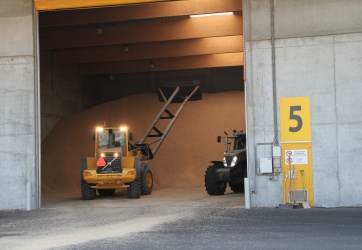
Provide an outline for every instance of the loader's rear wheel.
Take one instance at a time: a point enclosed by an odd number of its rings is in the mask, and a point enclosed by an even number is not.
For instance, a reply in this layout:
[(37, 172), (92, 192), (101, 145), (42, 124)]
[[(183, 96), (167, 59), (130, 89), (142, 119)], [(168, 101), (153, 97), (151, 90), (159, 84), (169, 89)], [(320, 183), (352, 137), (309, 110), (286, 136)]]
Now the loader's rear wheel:
[(85, 200), (94, 200), (96, 195), (96, 189), (92, 189), (91, 186), (92, 185), (88, 183), (83, 180), (81, 180), (81, 187), (82, 199)]
[(205, 184), (206, 190), (209, 195), (222, 195), (225, 193), (226, 189), (226, 182), (218, 182), (216, 179), (216, 170), (217, 170), (221, 167), (214, 165), (207, 167), (207, 169), (205, 175)]
[(141, 194), (141, 187), (139, 177), (132, 182), (128, 184), (131, 185), (128, 188), (128, 198), (135, 199), (136, 199), (140, 198)]
[(153, 174), (151, 168), (148, 166), (147, 165), (141, 175), (141, 194), (144, 195), (149, 195), (152, 193), (153, 185)]
[(98, 189), (98, 194), (99, 192), (100, 196), (110, 196), (114, 195), (114, 194), (116, 190), (117, 189)]

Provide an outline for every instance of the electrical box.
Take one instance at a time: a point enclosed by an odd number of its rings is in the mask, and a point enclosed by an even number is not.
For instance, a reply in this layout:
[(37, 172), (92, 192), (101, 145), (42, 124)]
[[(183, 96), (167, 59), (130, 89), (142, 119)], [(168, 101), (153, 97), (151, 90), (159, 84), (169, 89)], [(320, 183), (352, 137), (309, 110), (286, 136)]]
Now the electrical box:
[(281, 147), (279, 146), (273, 146), (272, 150), (273, 158), (273, 172), (276, 173), (281, 173)]
[(272, 159), (273, 158), (260, 158), (260, 172), (261, 174), (265, 174), (272, 173), (273, 172)]

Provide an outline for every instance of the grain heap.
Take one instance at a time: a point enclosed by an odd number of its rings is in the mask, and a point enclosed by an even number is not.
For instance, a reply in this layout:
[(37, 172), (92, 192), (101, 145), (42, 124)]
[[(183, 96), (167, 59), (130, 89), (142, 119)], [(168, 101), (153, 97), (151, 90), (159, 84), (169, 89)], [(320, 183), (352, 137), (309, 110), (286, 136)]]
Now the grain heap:
[[(188, 102), (159, 149), (154, 159), (149, 161), (154, 173), (155, 189), (171, 187), (178, 187), (203, 186), (205, 169), (210, 165), (210, 160), (221, 160), (225, 146), (221, 143), (216, 143), (216, 137), (226, 131), (230, 134), (233, 129), (245, 130), (245, 121), (244, 92), (227, 92), (215, 94), (203, 94), (203, 100)], [(42, 192), (78, 192), (80, 188), (80, 164), (81, 158), (93, 155), (94, 147), (92, 139), (95, 127), (105, 122), (110, 126), (118, 126), (125, 123), (133, 133), (135, 142), (145, 133), (164, 104), (158, 101), (157, 94), (139, 94), (96, 106), (75, 115), (64, 118), (58, 124), (44, 140), (42, 144)]]

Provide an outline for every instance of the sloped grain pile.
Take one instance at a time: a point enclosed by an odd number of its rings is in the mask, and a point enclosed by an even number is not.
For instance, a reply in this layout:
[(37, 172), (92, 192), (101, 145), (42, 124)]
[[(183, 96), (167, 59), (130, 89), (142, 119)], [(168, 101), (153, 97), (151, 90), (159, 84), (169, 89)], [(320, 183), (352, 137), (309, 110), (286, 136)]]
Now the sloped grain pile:
[[(244, 92), (225, 92), (216, 94), (203, 94), (203, 100), (188, 102), (159, 149), (154, 159), (148, 162), (154, 170), (155, 188), (198, 186), (203, 186), (204, 174), (211, 160), (221, 160), (225, 147), (223, 143), (217, 143), (216, 137), (226, 131), (230, 133), (235, 129), (245, 131)], [(118, 126), (126, 123), (134, 135), (134, 141), (140, 139), (152, 123), (164, 104), (158, 101), (157, 94), (139, 94), (103, 104), (97, 106), (75, 115), (64, 118), (58, 124), (44, 140), (42, 144), (42, 184), (43, 192), (76, 192), (80, 190), (80, 162), (82, 157), (92, 156), (94, 151), (93, 138), (94, 128), (104, 122), (110, 126)], [(172, 104), (169, 109), (173, 112), (180, 104)]]

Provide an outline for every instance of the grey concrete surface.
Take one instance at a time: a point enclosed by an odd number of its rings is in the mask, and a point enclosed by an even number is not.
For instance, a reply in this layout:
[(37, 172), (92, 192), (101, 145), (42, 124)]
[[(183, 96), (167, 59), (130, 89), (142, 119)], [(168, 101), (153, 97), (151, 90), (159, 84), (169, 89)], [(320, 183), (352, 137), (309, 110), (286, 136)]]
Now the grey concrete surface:
[[(297, 1), (283, 0), (273, 1), (275, 4), (275, 31), (277, 39), (304, 37), (309, 37), (339, 34), (360, 33), (362, 28), (360, 24), (362, 22), (361, 9), (361, 2), (358, 0), (303, 0)], [(267, 40), (271, 38), (270, 5), (271, 0), (245, 0), (244, 3), (243, 13), (246, 18), (244, 18), (245, 39), (256, 41)]]
[(0, 49), (0, 92), (1, 96), (0, 101), (0, 155), (1, 159), (0, 166), (0, 187), (2, 191), (0, 194), (0, 209), (33, 209), (38, 207), (39, 167), (39, 145), (37, 141), (39, 129), (38, 124), (38, 96), (36, 48), (35, 29), (33, 14), (32, 1), (26, 0), (1, 0), (0, 21), (1, 44)]
[[(357, 206), (361, 204), (362, 196), (362, 173), (358, 170), (362, 161), (362, 146), (361, 113), (362, 101), (360, 97), (362, 76), (362, 31), (360, 10), (362, 10), (362, 2), (354, 0), (343, 1), (333, 0), (274, 1), (266, 0), (259, 1), (245, 0), (243, 12), (244, 16), (246, 75), (246, 100), (248, 143), (248, 156), (249, 174), (251, 189), (255, 193), (251, 197), (251, 207), (274, 206), (283, 201), (280, 190), (282, 183), (282, 177), (269, 179), (257, 173), (258, 160), (262, 157), (270, 157), (270, 150), (255, 152), (255, 143), (269, 143), (274, 141), (273, 110), (274, 99), (273, 90), (271, 24), (271, 3), (274, 3), (275, 31), (275, 76), (278, 129), (277, 139), (280, 143), (279, 100), (283, 97), (308, 96), (310, 100), (311, 110), (313, 183), (314, 187), (314, 201), (316, 206)], [(258, 159), (254, 159), (258, 152)]]
[(145, 249), (358, 249), (362, 243), (362, 208), (322, 208), (300, 209), (262, 208), (245, 209), (243, 205), (243, 194), (236, 194), (228, 192), (223, 196), (208, 196), (203, 188), (173, 188), (154, 191), (150, 196), (143, 196), (137, 200), (128, 199), (124, 192), (118, 192), (114, 197), (98, 197), (93, 201), (82, 201), (77, 193), (60, 196), (53, 194), (46, 198), (43, 209), (28, 211), (0, 211), (0, 241), (1, 249)]
[(359, 14), (362, 9), (360, 0), (345, 0), (341, 1), (337, 0), (304, 0), (300, 1), (278, 0), (276, 6), (276, 21), (275, 19), (276, 34), (277, 38), (304, 37), (311, 37), (315, 36), (339, 34), (360, 33), (362, 28), (360, 24), (362, 21), (362, 16)]

